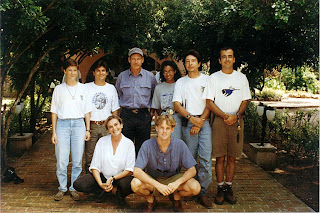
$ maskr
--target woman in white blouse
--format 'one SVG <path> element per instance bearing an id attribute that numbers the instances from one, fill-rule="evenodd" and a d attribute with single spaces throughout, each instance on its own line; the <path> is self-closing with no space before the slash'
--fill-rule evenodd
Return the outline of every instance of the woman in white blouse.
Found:
<path id="1" fill-rule="evenodd" d="M 113 115 L 107 118 L 105 122 L 105 126 L 108 130 L 110 134 L 99 139 L 96 145 L 92 161 L 89 170 L 91 173 L 85 175 L 79 178 L 74 182 L 74 186 L 77 191 L 88 193 L 94 193 L 98 195 L 97 202 L 103 202 L 106 193 L 110 193 L 115 194 L 119 202 L 121 203 L 125 202 L 125 197 L 134 192 L 132 192 L 130 184 L 132 179 L 133 179 L 132 174 L 135 163 L 135 150 L 133 142 L 122 134 L 123 123 L 120 117 Z"/>

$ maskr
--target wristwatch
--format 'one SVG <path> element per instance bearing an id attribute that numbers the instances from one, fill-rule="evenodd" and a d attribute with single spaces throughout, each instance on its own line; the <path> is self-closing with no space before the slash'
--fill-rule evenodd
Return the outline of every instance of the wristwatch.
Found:
<path id="1" fill-rule="evenodd" d="M 112 176 L 112 182 L 116 180 L 114 176 Z"/>
<path id="2" fill-rule="evenodd" d="M 190 119 L 192 115 L 190 113 L 185 117 L 189 120 Z"/>
<path id="3" fill-rule="evenodd" d="M 236 113 L 236 114 L 239 120 L 241 118 L 241 114 L 240 113 Z"/>

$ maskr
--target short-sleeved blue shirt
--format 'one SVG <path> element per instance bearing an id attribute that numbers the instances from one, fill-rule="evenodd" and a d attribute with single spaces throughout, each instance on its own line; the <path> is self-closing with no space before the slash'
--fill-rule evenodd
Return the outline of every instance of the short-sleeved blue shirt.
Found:
<path id="1" fill-rule="evenodd" d="M 136 77 L 131 73 L 130 69 L 120 72 L 115 86 L 117 90 L 119 98 L 119 102 L 121 107 L 134 108 L 150 108 L 154 91 L 157 84 L 155 77 L 153 73 L 143 69 L 142 68 L 140 72 Z"/>
<path id="2" fill-rule="evenodd" d="M 148 174 L 154 178 L 161 177 L 169 177 L 179 173 L 182 167 L 188 169 L 196 165 L 196 162 L 187 146 L 183 141 L 179 139 L 171 138 L 171 142 L 166 152 L 166 153 L 161 152 L 159 145 L 157 143 L 156 138 L 151 138 L 143 143 L 139 151 L 136 161 L 135 167 L 141 168 L 143 170 Z"/>

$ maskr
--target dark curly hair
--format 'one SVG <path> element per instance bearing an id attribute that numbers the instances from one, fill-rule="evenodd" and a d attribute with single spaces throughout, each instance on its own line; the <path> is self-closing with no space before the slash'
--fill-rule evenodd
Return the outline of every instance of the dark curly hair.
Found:
<path id="1" fill-rule="evenodd" d="M 175 62 L 170 60 L 166 60 L 168 61 L 164 61 L 161 66 L 160 71 L 160 78 L 161 82 L 165 82 L 166 79 L 165 78 L 163 74 L 163 70 L 165 66 L 169 66 L 173 68 L 173 70 L 177 71 L 176 72 L 174 76 L 174 80 L 177 81 L 181 76 L 180 70 L 178 68 Z"/>

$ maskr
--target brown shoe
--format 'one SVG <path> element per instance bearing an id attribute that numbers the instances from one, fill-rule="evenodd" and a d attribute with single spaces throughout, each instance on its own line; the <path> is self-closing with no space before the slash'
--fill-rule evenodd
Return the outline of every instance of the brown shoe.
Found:
<path id="1" fill-rule="evenodd" d="M 225 190 L 224 199 L 231 204 L 236 204 L 236 199 L 234 195 L 233 194 L 232 186 L 230 185 L 226 185 Z"/>
<path id="2" fill-rule="evenodd" d="M 65 192 L 60 191 L 54 196 L 54 200 L 56 201 L 59 201 L 63 199 Z"/>
<path id="3" fill-rule="evenodd" d="M 212 208 L 212 202 L 209 200 L 207 195 L 206 194 L 203 194 L 199 195 L 199 198 L 200 204 L 204 206 L 205 208 L 210 209 Z"/>
<path id="4" fill-rule="evenodd" d="M 222 205 L 224 201 L 224 186 L 218 186 L 217 191 L 217 193 L 215 199 L 215 203 L 219 205 Z"/>
<path id="5" fill-rule="evenodd" d="M 80 200 L 80 196 L 78 192 L 76 191 L 70 191 L 70 195 L 74 201 L 79 201 Z"/>
<path id="6" fill-rule="evenodd" d="M 145 213 L 149 212 L 153 212 L 154 209 L 156 204 L 156 199 L 154 196 L 154 199 L 152 203 L 147 202 L 147 206 L 144 210 L 143 212 L 147 212 Z"/>
<path id="7" fill-rule="evenodd" d="M 181 200 L 174 200 L 174 197 L 172 193 L 171 195 L 170 193 L 169 198 L 172 203 L 173 210 L 176 212 L 184 212 L 182 205 Z"/>

